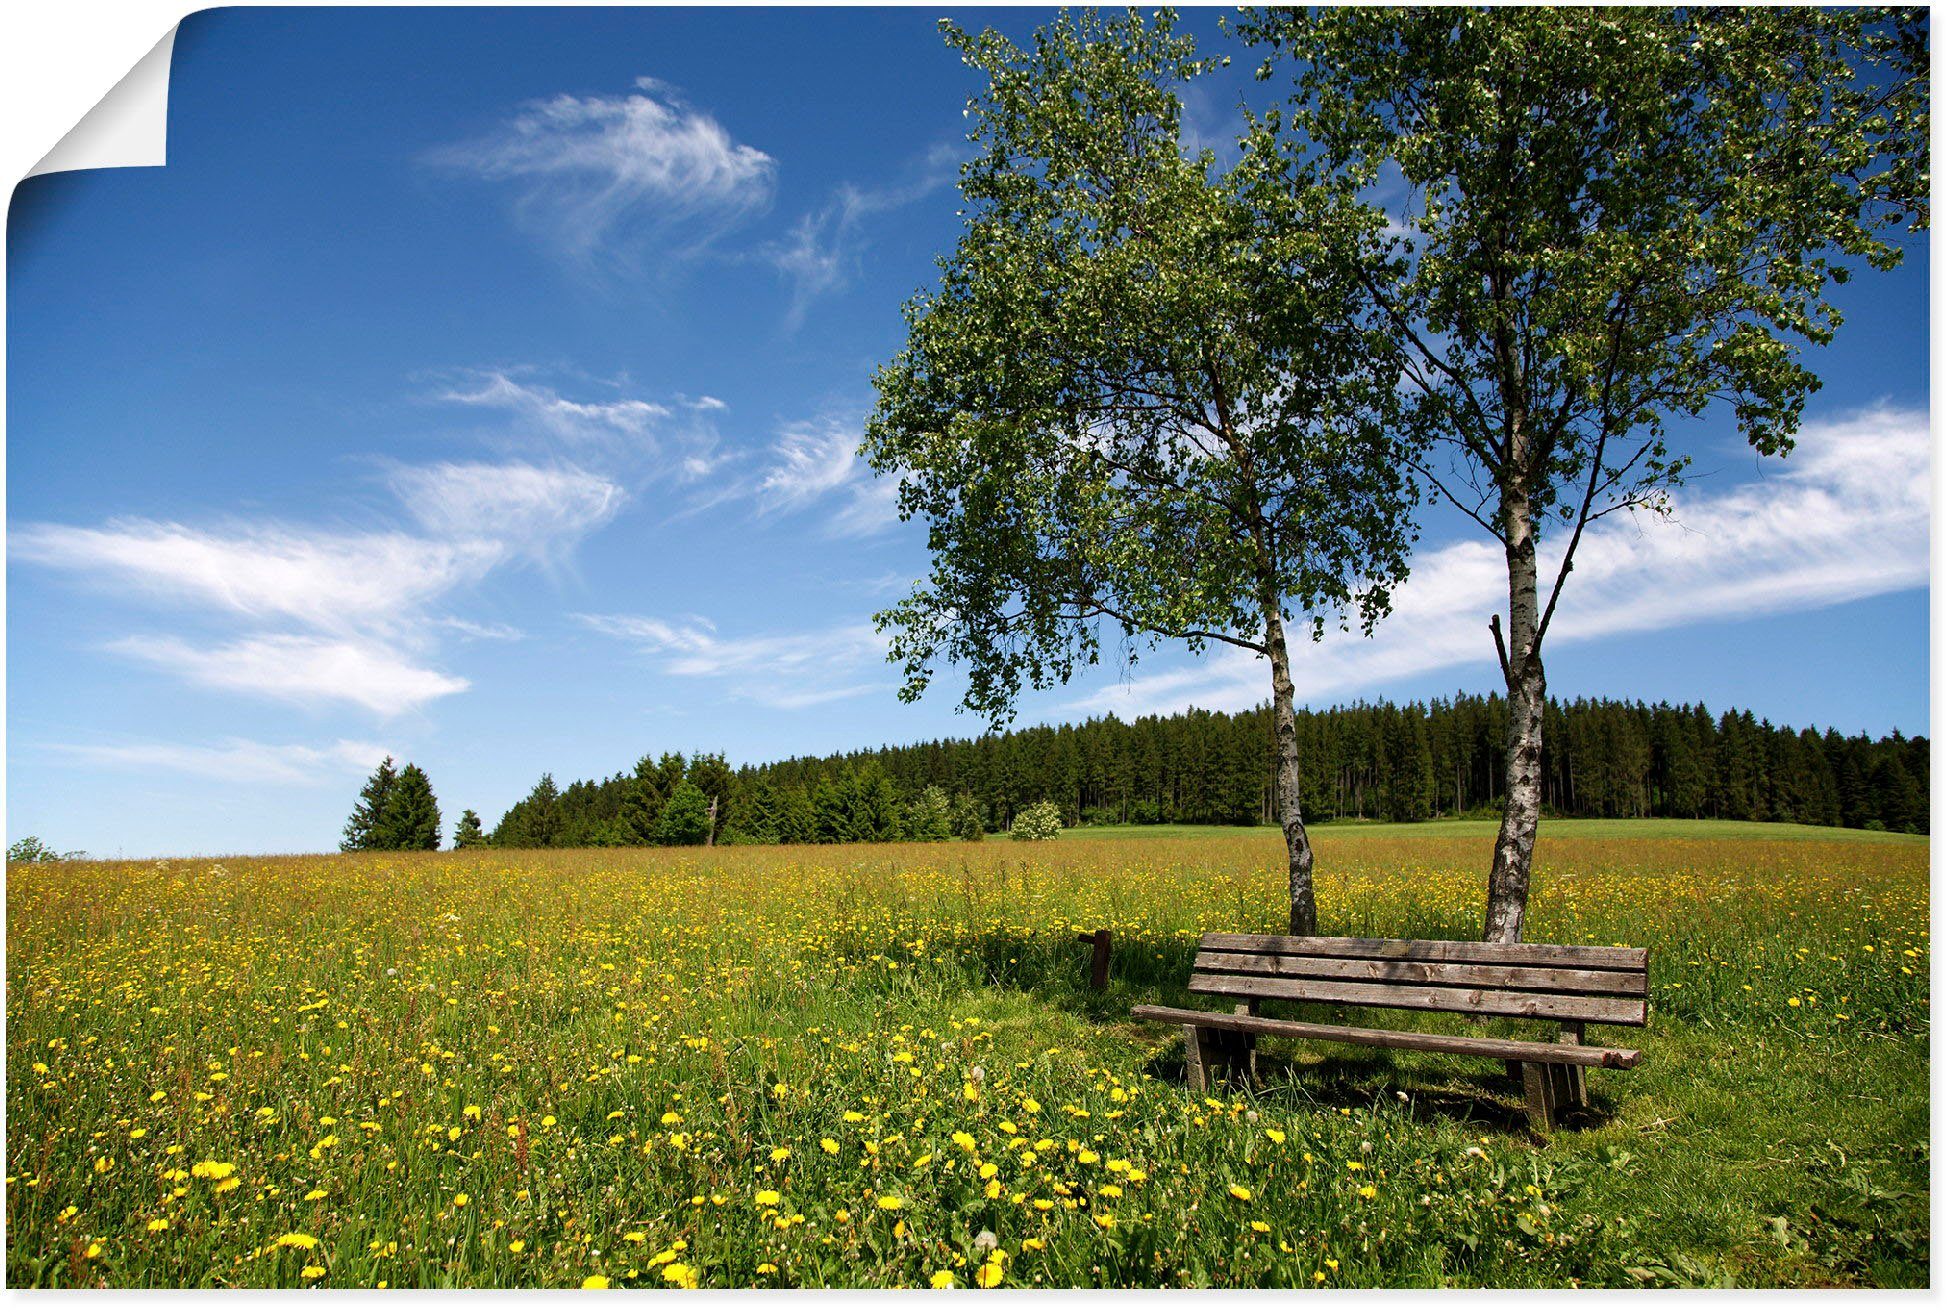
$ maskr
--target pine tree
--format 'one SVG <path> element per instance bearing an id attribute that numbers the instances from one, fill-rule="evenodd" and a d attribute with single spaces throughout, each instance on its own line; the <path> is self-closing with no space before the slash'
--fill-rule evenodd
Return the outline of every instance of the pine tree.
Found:
<path id="1" fill-rule="evenodd" d="M 795 786 L 780 789 L 778 805 L 778 842 L 790 844 L 803 844 L 815 841 L 815 821 L 811 802 L 804 788 Z"/>
<path id="2" fill-rule="evenodd" d="M 707 799 L 697 785 L 686 780 L 678 784 L 664 808 L 659 823 L 659 842 L 669 845 L 701 845 L 710 833 L 711 827 Z"/>
<path id="3" fill-rule="evenodd" d="M 661 772 L 650 756 L 645 755 L 637 762 L 633 775 L 623 781 L 625 792 L 619 815 L 619 830 L 623 844 L 633 846 L 647 846 L 658 842 L 658 827 L 666 796 L 661 789 Z"/>
<path id="4" fill-rule="evenodd" d="M 440 811 L 427 774 L 410 761 L 401 771 L 388 797 L 381 827 L 384 839 L 382 846 L 392 850 L 437 850 L 440 842 Z"/>
<path id="5" fill-rule="evenodd" d="M 531 793 L 506 814 L 494 832 L 493 841 L 498 846 L 525 848 L 554 846 L 561 829 L 561 795 L 550 773 L 544 773 Z"/>
<path id="6" fill-rule="evenodd" d="M 389 754 L 369 778 L 359 795 L 359 801 L 345 828 L 340 850 L 350 852 L 376 849 L 383 846 L 383 829 L 391 796 L 398 781 L 392 758 Z"/>
<path id="7" fill-rule="evenodd" d="M 480 818 L 472 808 L 464 810 L 456 826 L 453 838 L 453 845 L 455 850 L 485 845 L 486 841 Z"/>

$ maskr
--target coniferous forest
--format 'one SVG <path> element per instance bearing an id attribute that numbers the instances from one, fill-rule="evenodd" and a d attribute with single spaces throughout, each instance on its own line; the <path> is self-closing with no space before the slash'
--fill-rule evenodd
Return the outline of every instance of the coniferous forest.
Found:
<path id="1" fill-rule="evenodd" d="M 1124 722 L 1114 717 L 734 768 L 716 753 L 645 755 L 633 770 L 560 788 L 549 775 L 500 819 L 488 841 L 514 847 L 679 844 L 705 842 L 825 842 L 972 837 L 1009 828 L 1019 810 L 1045 798 L 1060 808 L 1066 824 L 1256 824 L 1273 822 L 1272 710 L 1262 707 L 1233 715 L 1197 710 Z M 1773 725 L 1748 712 L 1610 700 L 1549 702 L 1545 729 L 1545 802 L 1548 815 L 1601 818 L 1719 818 L 1928 833 L 1928 739 L 1891 733 L 1879 739 Z M 1460 695 L 1427 703 L 1357 705 L 1297 713 L 1304 809 L 1308 822 L 1354 819 L 1400 821 L 1496 814 L 1503 771 L 1504 705 L 1501 696 Z"/>

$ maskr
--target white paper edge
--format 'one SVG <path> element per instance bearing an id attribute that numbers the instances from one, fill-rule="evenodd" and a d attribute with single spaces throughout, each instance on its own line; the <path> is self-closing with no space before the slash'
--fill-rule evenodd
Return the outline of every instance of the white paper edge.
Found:
<path id="1" fill-rule="evenodd" d="M 173 45 L 178 27 L 172 26 L 157 44 L 28 172 L 27 177 L 68 170 L 120 167 L 158 167 L 166 165 L 168 91 Z"/>

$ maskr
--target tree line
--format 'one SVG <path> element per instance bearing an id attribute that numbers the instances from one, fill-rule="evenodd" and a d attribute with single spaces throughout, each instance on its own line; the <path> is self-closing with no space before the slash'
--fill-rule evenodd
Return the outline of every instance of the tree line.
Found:
<path id="1" fill-rule="evenodd" d="M 1277 740 L 1270 705 L 1230 714 L 1199 710 L 1123 721 L 1115 717 L 732 768 L 719 753 L 645 755 L 632 770 L 560 788 L 549 774 L 503 816 L 486 841 L 509 847 L 924 841 L 1008 831 L 1028 806 L 1050 801 L 1066 824 L 1278 824 Z M 1542 791 L 1547 815 L 1600 818 L 1716 818 L 1928 832 L 1929 743 L 1894 731 L 1880 738 L 1775 725 L 1747 711 L 1583 698 L 1546 703 Z M 1296 714 L 1301 803 L 1307 823 L 1359 819 L 1403 821 L 1499 813 L 1508 709 L 1502 696 L 1462 694 L 1409 704 L 1364 703 Z"/>

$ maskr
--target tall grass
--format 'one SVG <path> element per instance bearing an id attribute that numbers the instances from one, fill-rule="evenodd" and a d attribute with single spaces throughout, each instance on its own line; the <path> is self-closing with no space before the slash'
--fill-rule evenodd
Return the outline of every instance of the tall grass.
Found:
<path id="1" fill-rule="evenodd" d="M 1175 1034 L 1128 1021 L 1136 1001 L 1193 1002 L 1182 990 L 1200 932 L 1281 928 L 1284 873 L 1277 833 L 1067 839 L 1054 844 L 390 855 L 16 866 L 8 878 L 7 1275 L 17 1285 L 927 1285 L 1922 1284 L 1928 1277 L 1928 845 L 1584 826 L 1542 841 L 1529 938 L 1650 947 L 1654 1009 L 1648 1029 L 1592 1032 L 1645 1050 L 1640 1069 L 1592 1074 L 1598 1124 L 1534 1141 L 1502 1067 L 1461 1057 L 1268 1044 L 1260 1089 L 1189 1093 Z M 1479 926 L 1488 832 L 1391 827 L 1321 831 L 1323 933 L 1473 938 Z M 1079 929 L 1114 932 L 1113 988 L 1089 994 Z M 1464 1020 L 1368 1013 L 1380 1023 L 1457 1028 Z"/>

